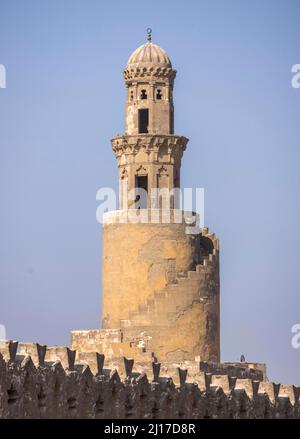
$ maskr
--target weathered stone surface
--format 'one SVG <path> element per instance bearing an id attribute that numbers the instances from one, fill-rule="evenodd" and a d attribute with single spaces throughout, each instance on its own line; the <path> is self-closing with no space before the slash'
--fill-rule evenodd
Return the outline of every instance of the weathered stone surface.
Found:
<path id="1" fill-rule="evenodd" d="M 9 340 L 0 340 L 0 352 L 5 360 L 7 360 L 14 361 L 15 359 L 18 347 L 18 343 L 17 341 Z"/>
<path id="2" fill-rule="evenodd" d="M 7 392 L 8 388 L 7 381 L 7 366 L 3 358 L 3 356 L 0 352 L 0 418 L 7 418 L 9 413 L 8 410 L 8 396 Z"/>
<path id="3" fill-rule="evenodd" d="M 45 360 L 46 361 L 60 361 L 65 369 L 67 369 L 72 370 L 74 366 L 76 351 L 72 350 L 67 347 L 54 346 L 52 347 L 47 347 L 46 351 Z"/>
<path id="4" fill-rule="evenodd" d="M 0 418 L 82 418 L 125 419 L 136 418 L 159 419 L 230 418 L 300 418 L 299 389 L 295 387 L 282 385 L 274 392 L 276 385 L 268 382 L 259 382 L 248 379 L 237 379 L 232 387 L 228 375 L 211 375 L 191 367 L 191 378 L 189 366 L 178 367 L 174 378 L 160 375 L 160 365 L 153 363 L 154 380 L 150 379 L 152 373 L 149 368 L 146 373 L 138 373 L 132 370 L 132 361 L 124 366 L 128 370 L 123 380 L 116 370 L 103 368 L 101 375 L 98 368 L 94 374 L 87 364 L 75 363 L 71 371 L 67 361 L 65 369 L 60 361 L 46 361 L 42 364 L 35 365 L 28 355 L 17 361 L 5 360 L 0 354 Z M 56 347 L 58 353 L 66 352 L 63 347 Z M 95 361 L 96 356 L 88 355 L 86 359 Z M 103 357 L 100 357 L 100 371 L 102 361 Z"/>
<path id="5" fill-rule="evenodd" d="M 103 282 L 103 323 L 106 329 L 85 331 L 72 331 L 71 347 L 79 352 L 100 351 L 111 360 L 125 356 L 146 361 L 151 359 L 152 352 L 161 361 L 175 361 L 193 360 L 199 354 L 203 360 L 218 361 L 220 356 L 219 289 L 219 271 L 218 240 L 206 228 L 199 235 L 186 235 L 184 224 L 112 224 L 104 227 L 104 249 Z M 173 274 L 170 282 L 170 259 L 175 262 L 171 269 Z M 126 239 L 134 233 L 134 240 Z M 154 270 L 155 265 L 160 268 Z"/>
<path id="6" fill-rule="evenodd" d="M 37 366 L 43 366 L 44 364 L 46 352 L 46 346 L 42 346 L 37 343 L 19 343 L 18 348 L 18 353 L 21 355 L 29 355 L 36 367 Z"/>

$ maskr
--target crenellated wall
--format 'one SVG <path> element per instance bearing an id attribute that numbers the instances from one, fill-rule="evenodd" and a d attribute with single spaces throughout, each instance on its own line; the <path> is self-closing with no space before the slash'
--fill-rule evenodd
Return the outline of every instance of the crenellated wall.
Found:
<path id="1" fill-rule="evenodd" d="M 52 418 L 149 419 L 236 418 L 300 418 L 300 387 L 272 383 L 267 381 L 262 381 L 259 373 L 247 372 L 246 367 L 230 366 L 232 375 L 223 374 L 217 375 L 201 371 L 198 364 L 187 363 L 180 366 L 163 364 L 152 362 L 150 371 L 146 366 L 145 371 L 134 371 L 134 360 L 125 358 L 118 365 L 118 371 L 109 365 L 104 367 L 104 355 L 93 352 L 78 354 L 66 347 L 47 347 L 32 343 L 20 343 L 3 340 L 0 345 L 0 418 Z M 217 365 L 201 364 L 208 369 Z M 248 378 L 252 375 L 255 379 Z"/>

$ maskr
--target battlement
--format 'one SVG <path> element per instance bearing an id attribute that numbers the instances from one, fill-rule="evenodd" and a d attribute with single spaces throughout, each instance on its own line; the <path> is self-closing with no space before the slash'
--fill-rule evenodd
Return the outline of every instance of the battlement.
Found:
<path id="1" fill-rule="evenodd" d="M 66 347 L 48 347 L 33 343 L 20 343 L 13 341 L 0 341 L 0 418 L 87 418 L 120 419 L 143 418 L 151 419 L 236 418 L 300 418 L 300 388 L 290 385 L 276 384 L 258 379 L 242 378 L 233 374 L 214 374 L 202 370 L 218 366 L 200 362 L 185 362 L 181 364 L 162 364 L 154 361 L 144 365 L 144 369 L 136 370 L 134 360 L 125 357 L 117 364 L 105 364 L 104 355 L 96 352 L 78 353 Z M 225 365 L 222 371 L 227 370 Z M 237 366 L 236 371 L 241 373 Z"/>
<path id="2" fill-rule="evenodd" d="M 261 363 L 232 362 L 218 363 L 210 362 L 206 362 L 200 361 L 200 371 L 217 375 L 227 375 L 231 377 L 244 378 L 249 378 L 253 380 L 263 381 L 267 381 L 266 370 L 265 364 Z"/>

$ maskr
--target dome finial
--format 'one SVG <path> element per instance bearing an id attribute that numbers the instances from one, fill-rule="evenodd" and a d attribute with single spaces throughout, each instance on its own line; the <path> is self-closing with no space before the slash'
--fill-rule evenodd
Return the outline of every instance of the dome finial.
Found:
<path id="1" fill-rule="evenodd" d="M 147 38 L 148 42 L 151 42 L 152 40 L 152 30 L 151 28 L 147 28 Z"/>

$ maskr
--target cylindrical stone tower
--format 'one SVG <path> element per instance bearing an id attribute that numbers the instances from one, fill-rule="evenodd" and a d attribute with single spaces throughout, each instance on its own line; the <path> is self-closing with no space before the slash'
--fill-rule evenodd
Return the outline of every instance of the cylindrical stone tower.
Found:
<path id="1" fill-rule="evenodd" d="M 148 33 L 148 42 L 133 52 L 124 71 L 126 90 L 126 127 L 125 134 L 112 139 L 112 147 L 118 162 L 119 174 L 119 211 L 104 213 L 103 238 L 103 291 L 102 326 L 106 329 L 122 328 L 123 339 L 153 352 L 159 361 L 169 361 L 193 360 L 198 355 L 204 360 L 220 361 L 219 269 L 218 240 L 206 229 L 190 231 L 185 220 L 193 214 L 179 210 L 179 196 L 176 190 L 180 187 L 180 171 L 181 161 L 188 139 L 174 134 L 173 86 L 176 73 L 166 52 L 151 42 L 151 34 Z"/>

